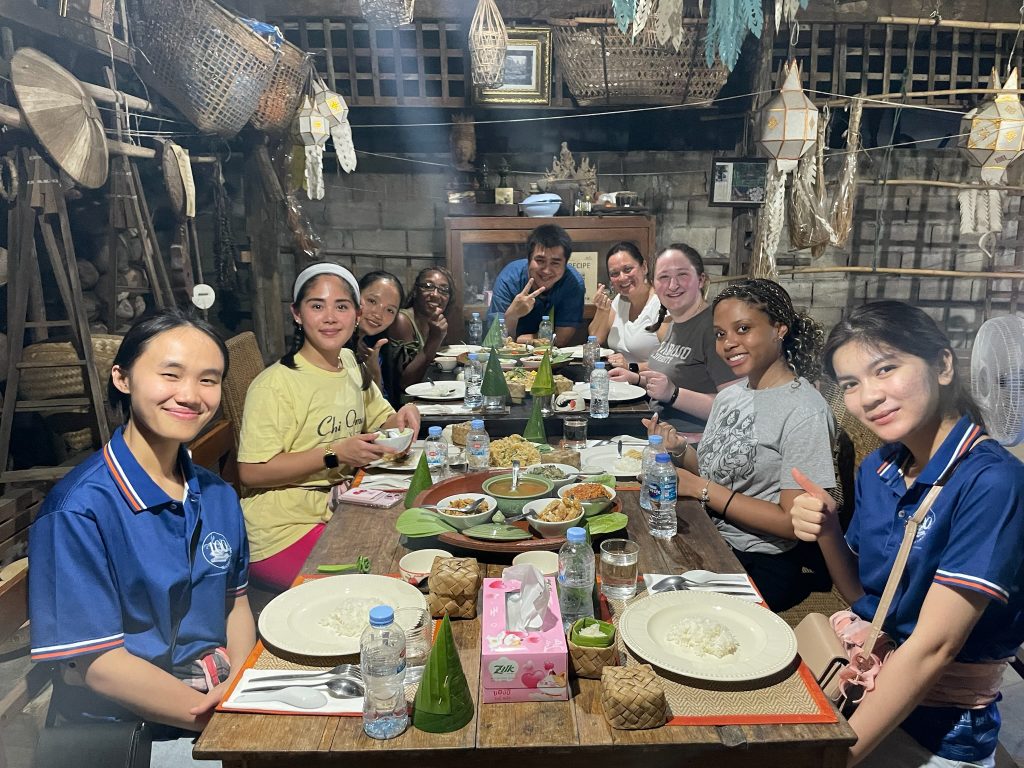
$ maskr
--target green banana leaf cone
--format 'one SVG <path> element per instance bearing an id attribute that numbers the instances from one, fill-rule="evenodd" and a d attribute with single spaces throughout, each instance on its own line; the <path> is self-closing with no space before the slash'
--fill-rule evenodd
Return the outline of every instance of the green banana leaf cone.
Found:
<path id="1" fill-rule="evenodd" d="M 474 706 L 469 687 L 453 638 L 449 617 L 445 615 L 429 657 L 414 701 L 413 724 L 418 729 L 433 733 L 445 733 L 459 730 L 473 720 Z"/>
<path id="2" fill-rule="evenodd" d="M 496 315 L 482 341 L 482 347 L 488 347 L 495 348 L 504 346 L 505 342 L 501 335 L 498 319 Z"/>
<path id="3" fill-rule="evenodd" d="M 534 397 L 550 396 L 555 394 L 555 389 L 551 364 L 550 354 L 550 350 L 545 352 L 530 391 Z"/>
<path id="4" fill-rule="evenodd" d="M 500 397 L 509 398 L 509 389 L 500 365 L 500 361 L 498 357 L 496 349 L 492 347 L 486 367 L 481 387 L 481 394 L 487 397 Z"/>
<path id="5" fill-rule="evenodd" d="M 547 441 L 543 417 L 541 411 L 542 399 L 539 397 L 534 397 L 531 415 L 525 428 L 523 434 L 524 439 L 536 443 L 546 443 Z"/>
<path id="6" fill-rule="evenodd" d="M 421 453 L 408 490 L 405 499 L 405 507 L 408 509 L 415 507 L 415 500 L 418 494 L 432 486 L 432 482 L 426 458 L 425 450 Z"/>

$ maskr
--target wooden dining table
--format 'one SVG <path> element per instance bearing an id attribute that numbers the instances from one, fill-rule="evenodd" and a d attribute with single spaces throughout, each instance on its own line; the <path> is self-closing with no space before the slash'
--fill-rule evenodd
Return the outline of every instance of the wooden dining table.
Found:
<path id="1" fill-rule="evenodd" d="M 226 767 L 350 765 L 360 768 L 415 768 L 420 765 L 441 768 L 519 768 L 530 765 L 555 765 L 574 758 L 584 768 L 667 768 L 685 765 L 741 766 L 834 767 L 846 765 L 848 747 L 855 741 L 855 733 L 841 716 L 836 723 L 757 725 L 683 725 L 636 731 L 612 730 L 602 711 L 599 680 L 572 680 L 570 701 L 480 704 L 480 623 L 478 618 L 452 621 L 453 634 L 476 707 L 473 721 L 455 733 L 433 734 L 411 728 L 395 739 L 380 742 L 364 735 L 360 717 L 251 714 L 216 712 L 198 740 L 193 754 L 198 758 L 223 760 Z M 699 505 L 689 500 L 678 503 L 679 534 L 668 541 L 651 537 L 638 503 L 638 492 L 625 490 L 618 493 L 629 520 L 628 536 L 639 544 L 641 573 L 678 573 L 692 568 L 734 573 L 743 570 Z M 408 551 L 393 527 L 401 507 L 384 511 L 352 506 L 337 511 L 306 563 L 307 572 L 315 572 L 317 565 L 354 561 L 359 554 L 371 556 L 373 573 L 397 573 L 399 559 Z M 511 556 L 476 553 L 488 576 L 499 576 Z"/>

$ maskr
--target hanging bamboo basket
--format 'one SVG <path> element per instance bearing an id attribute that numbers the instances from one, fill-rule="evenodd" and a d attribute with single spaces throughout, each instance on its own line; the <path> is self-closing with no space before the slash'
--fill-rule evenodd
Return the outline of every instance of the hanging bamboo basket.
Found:
<path id="1" fill-rule="evenodd" d="M 715 99 L 728 78 L 728 70 L 717 59 L 714 67 L 708 68 L 704 61 L 702 41 L 706 34 L 706 22 L 695 19 L 683 19 L 682 40 L 678 50 L 660 45 L 653 32 L 647 29 L 634 40 L 617 30 L 614 19 L 588 17 L 578 19 L 552 20 L 555 54 L 572 95 L 580 106 L 601 105 L 706 103 Z"/>
<path id="2" fill-rule="evenodd" d="M 375 27 L 386 28 L 396 27 L 412 23 L 414 12 L 414 0 L 360 0 L 360 9 L 362 17 L 370 24 Z"/>
<path id="3" fill-rule="evenodd" d="M 310 55 L 288 42 L 284 42 L 281 47 L 280 57 L 271 76 L 270 82 L 260 99 L 257 107 L 250 120 L 250 125 L 257 130 L 276 135 L 282 135 L 288 131 L 305 89 L 312 67 Z"/>
<path id="4" fill-rule="evenodd" d="M 489 88 L 500 86 L 504 81 L 505 57 L 508 44 L 508 37 L 505 25 L 498 9 L 493 0 L 479 0 L 469 31 L 469 44 L 471 56 L 472 76 L 474 85 Z"/>

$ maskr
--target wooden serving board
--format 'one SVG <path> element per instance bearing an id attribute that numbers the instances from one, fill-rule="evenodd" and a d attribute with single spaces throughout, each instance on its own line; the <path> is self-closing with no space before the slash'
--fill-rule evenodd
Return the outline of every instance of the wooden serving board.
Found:
<path id="1" fill-rule="evenodd" d="M 496 541 L 471 538 L 457 531 L 443 533 L 438 536 L 438 541 L 467 550 L 516 554 L 522 552 L 538 550 L 558 550 L 565 541 L 565 537 L 543 538 L 531 530 L 526 519 L 510 524 L 534 534 L 532 538 L 512 541 Z M 448 496 L 463 493 L 482 493 L 482 483 L 491 476 L 510 474 L 507 469 L 466 474 L 447 479 L 418 494 L 415 500 L 415 505 L 434 504 Z M 621 512 L 621 502 L 616 498 L 605 512 Z"/>

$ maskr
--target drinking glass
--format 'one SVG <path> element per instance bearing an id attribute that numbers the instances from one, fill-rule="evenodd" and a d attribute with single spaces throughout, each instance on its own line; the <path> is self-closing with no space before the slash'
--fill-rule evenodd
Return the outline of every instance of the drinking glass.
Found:
<path id="1" fill-rule="evenodd" d="M 622 600 L 632 597 L 637 589 L 639 544 L 628 539 L 608 539 L 600 544 L 600 572 L 602 592 L 609 597 Z"/>
<path id="2" fill-rule="evenodd" d="M 588 417 L 584 415 L 570 415 L 565 417 L 563 426 L 564 428 L 564 447 L 575 450 L 581 450 L 587 448 L 587 429 Z"/>
<path id="3" fill-rule="evenodd" d="M 402 628 L 406 636 L 406 657 L 407 665 L 411 667 L 424 665 L 430 652 L 433 632 L 433 623 L 430 614 L 423 608 L 399 608 L 395 610 L 395 623 Z"/>

